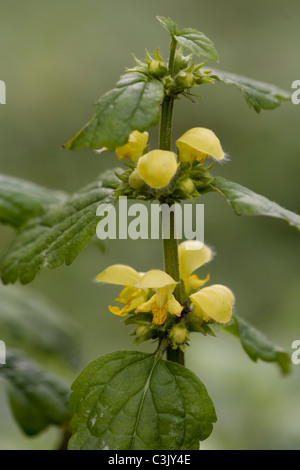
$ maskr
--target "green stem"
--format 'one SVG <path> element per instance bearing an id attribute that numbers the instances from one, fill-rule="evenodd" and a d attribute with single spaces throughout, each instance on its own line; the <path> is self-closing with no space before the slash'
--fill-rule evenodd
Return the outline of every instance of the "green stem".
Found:
<path id="1" fill-rule="evenodd" d="M 156 356 L 159 358 L 162 358 L 163 355 L 169 346 L 170 344 L 170 339 L 166 336 L 165 336 L 160 340 L 158 348 L 156 352 Z"/>
<path id="2" fill-rule="evenodd" d="M 160 127 L 159 140 L 159 148 L 163 150 L 171 150 L 172 123 L 174 103 L 174 97 L 166 95 L 164 99 L 162 104 L 161 113 Z"/>
<path id="3" fill-rule="evenodd" d="M 178 245 L 177 240 L 175 236 L 175 216 L 174 212 L 170 212 L 170 239 L 163 239 L 164 261 L 164 266 L 165 272 L 169 274 L 175 281 L 179 282 L 180 280 L 179 266 L 178 251 Z M 175 351 L 170 344 L 167 348 L 167 359 L 182 365 L 184 365 L 184 353 L 178 347 Z M 175 298 L 181 303 L 180 288 L 180 284 L 177 284 L 174 294 Z"/>
<path id="4" fill-rule="evenodd" d="M 175 351 L 172 347 L 168 347 L 167 352 L 167 358 L 168 360 L 179 364 L 184 366 L 185 361 L 184 360 L 184 354 L 180 348 L 177 348 Z"/>
<path id="5" fill-rule="evenodd" d="M 178 244 L 176 236 L 175 221 L 175 215 L 172 210 L 170 213 L 170 238 L 163 239 L 164 263 L 164 267 L 165 271 L 177 282 L 181 281 L 180 280 L 179 266 L 178 251 Z M 180 286 L 181 285 L 177 284 L 174 294 L 175 298 L 180 302 Z"/>
<path id="6" fill-rule="evenodd" d="M 176 282 L 180 281 L 178 250 L 178 246 L 175 229 L 176 225 L 175 220 L 175 215 L 173 211 L 170 212 L 170 239 L 163 239 L 164 263 L 165 272 L 169 274 Z M 159 138 L 159 149 L 170 151 L 171 149 L 172 127 L 174 100 L 173 96 L 166 95 L 162 103 Z M 180 364 L 184 366 L 184 354 L 179 348 L 175 350 L 171 346 L 167 346 L 167 359 Z M 173 37 L 171 45 L 169 64 L 169 73 L 172 75 L 177 42 Z M 180 302 L 180 286 L 178 283 L 174 293 L 175 298 Z"/>
<path id="7" fill-rule="evenodd" d="M 177 41 L 173 36 L 172 39 L 170 47 L 170 53 L 168 70 L 170 75 L 173 76 L 173 72 L 175 55 L 177 46 Z"/>

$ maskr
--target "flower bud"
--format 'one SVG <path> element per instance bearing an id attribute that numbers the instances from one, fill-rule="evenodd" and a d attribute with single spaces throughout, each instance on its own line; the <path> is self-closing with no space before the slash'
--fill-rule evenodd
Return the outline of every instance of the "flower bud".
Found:
<path id="1" fill-rule="evenodd" d="M 155 329 L 154 331 L 151 327 L 143 325 L 141 325 L 135 330 L 136 338 L 134 341 L 135 344 L 138 344 L 145 341 L 152 339 L 156 334 Z"/>
<path id="2" fill-rule="evenodd" d="M 185 56 L 182 53 L 182 48 L 180 47 L 176 52 L 175 56 L 174 63 L 173 71 L 175 75 L 179 72 L 187 68 L 191 59 L 192 59 L 192 54 Z"/>
<path id="3" fill-rule="evenodd" d="M 188 331 L 186 327 L 185 327 L 183 323 L 180 323 L 180 324 L 173 326 L 170 332 L 170 338 L 174 346 L 182 345 L 189 339 L 188 335 Z"/>
<path id="4" fill-rule="evenodd" d="M 194 192 L 195 188 L 193 181 L 189 178 L 186 179 L 181 181 L 180 181 L 178 185 L 178 189 L 186 196 L 188 196 L 192 194 Z"/>
<path id="5" fill-rule="evenodd" d="M 175 80 L 175 83 L 177 87 L 184 88 L 190 88 L 193 86 L 194 82 L 194 77 L 192 73 L 188 72 L 180 71 L 182 72 L 179 72 Z"/>
<path id="6" fill-rule="evenodd" d="M 158 77 L 162 77 L 167 74 L 167 68 L 165 64 L 165 63 L 160 60 L 153 60 L 149 65 L 149 70 L 150 74 L 155 76 Z"/>
<path id="7" fill-rule="evenodd" d="M 191 163 L 196 160 L 202 162 L 210 156 L 217 160 L 221 160 L 225 158 L 225 154 L 222 149 L 220 142 L 214 132 L 209 129 L 198 127 L 200 128 L 192 128 L 182 135 L 176 142 L 179 152 L 179 157 L 180 161 Z"/>
<path id="8" fill-rule="evenodd" d="M 115 152 L 119 160 L 124 160 L 122 159 L 128 158 L 135 162 L 139 157 L 143 155 L 144 150 L 147 145 L 149 134 L 146 132 L 141 132 L 134 130 L 129 136 L 127 143 L 122 146 L 115 148 Z"/>
<path id="9" fill-rule="evenodd" d="M 162 82 L 165 90 L 167 94 L 170 93 L 176 89 L 175 80 L 169 75 L 168 75 L 162 79 Z"/>
<path id="10" fill-rule="evenodd" d="M 149 328 L 146 326 L 143 325 L 139 326 L 136 330 L 136 332 L 135 332 L 138 337 L 141 338 L 148 335 L 149 331 Z"/>
<path id="11" fill-rule="evenodd" d="M 144 181 L 142 179 L 139 175 L 136 169 L 130 174 L 129 179 L 129 186 L 133 189 L 139 189 L 144 185 Z"/>
<path id="12" fill-rule="evenodd" d="M 147 185 L 153 188 L 158 189 L 166 187 L 170 182 L 177 171 L 178 165 L 177 161 L 176 154 L 172 152 L 163 150 L 153 150 L 139 158 L 138 162 L 137 169 L 138 174 Z"/>

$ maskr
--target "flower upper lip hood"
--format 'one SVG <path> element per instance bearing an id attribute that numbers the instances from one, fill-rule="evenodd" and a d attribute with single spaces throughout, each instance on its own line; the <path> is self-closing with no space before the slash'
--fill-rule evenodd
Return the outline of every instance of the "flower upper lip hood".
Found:
<path id="1" fill-rule="evenodd" d="M 130 266 L 121 264 L 116 264 L 110 266 L 96 276 L 96 281 L 110 284 L 131 286 L 142 289 L 157 289 L 169 286 L 175 288 L 177 282 L 172 277 L 163 271 L 158 269 L 154 269 L 144 273 L 140 273 Z"/>
<path id="2" fill-rule="evenodd" d="M 188 294 L 191 288 L 195 288 L 200 287 L 206 283 L 209 278 L 209 274 L 204 280 L 200 280 L 196 275 L 192 275 L 193 272 L 208 262 L 213 258 L 213 253 L 211 249 L 206 245 L 202 242 L 195 240 L 188 240 L 181 243 L 178 248 L 179 261 L 180 273 L 180 278 L 184 281 L 185 290 Z"/>
<path id="3" fill-rule="evenodd" d="M 96 281 L 106 283 L 118 285 L 135 286 L 141 279 L 143 276 L 131 267 L 126 265 L 118 264 L 114 265 L 110 266 L 96 276 Z"/>
<path id="4" fill-rule="evenodd" d="M 115 152 L 119 161 L 127 158 L 132 160 L 134 163 L 140 157 L 142 156 L 147 145 L 148 140 L 149 136 L 148 132 L 142 132 L 135 130 L 130 133 L 130 134 L 126 143 L 122 146 L 116 147 Z M 99 154 L 104 151 L 108 150 L 106 146 L 94 151 Z"/>
<path id="5" fill-rule="evenodd" d="M 140 132 L 135 130 L 129 135 L 127 143 L 122 146 L 115 148 L 115 152 L 119 160 L 124 160 L 122 159 L 128 158 L 135 162 L 138 158 L 142 156 L 145 148 L 146 148 L 149 136 L 148 132 Z"/>
<path id="6" fill-rule="evenodd" d="M 190 298 L 193 305 L 193 313 L 205 321 L 213 320 L 219 323 L 228 323 L 232 316 L 232 310 L 235 300 L 232 291 L 224 285 L 215 284 L 211 286 L 206 287 L 191 295 Z"/>
<path id="7" fill-rule="evenodd" d="M 219 161 L 225 159 L 225 154 L 221 146 L 221 144 L 218 138 L 212 130 L 201 127 L 198 127 L 187 130 L 176 142 L 178 148 L 180 161 L 185 162 L 189 162 L 191 163 L 196 160 L 200 162 L 206 159 L 210 156 Z"/>
<path id="8" fill-rule="evenodd" d="M 137 165 L 137 172 L 144 182 L 149 186 L 155 189 L 160 189 L 168 186 L 177 171 L 179 164 L 178 165 L 176 154 L 170 151 L 162 150 L 156 149 L 158 150 L 153 150 L 139 158 Z"/>
<path id="9" fill-rule="evenodd" d="M 145 273 L 141 276 L 140 280 L 135 287 L 144 288 L 148 288 L 155 289 L 164 288 L 169 286 L 174 289 L 176 285 L 176 282 L 170 275 L 163 271 L 158 269 L 154 269 Z"/>

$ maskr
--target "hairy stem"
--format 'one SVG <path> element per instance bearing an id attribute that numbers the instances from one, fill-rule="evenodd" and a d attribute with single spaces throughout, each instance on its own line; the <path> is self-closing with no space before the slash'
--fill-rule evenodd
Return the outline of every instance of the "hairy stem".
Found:
<path id="1" fill-rule="evenodd" d="M 170 211 L 170 238 L 166 239 L 163 239 L 164 263 L 164 269 L 175 281 L 180 282 L 178 252 L 178 246 L 175 229 L 176 229 L 175 216 L 174 212 Z M 166 95 L 162 103 L 159 138 L 159 149 L 171 151 L 172 125 L 174 102 L 174 97 L 172 96 Z M 171 346 L 167 346 L 167 359 L 180 364 L 184 366 L 184 353 L 179 349 L 173 350 Z M 176 47 L 176 41 L 172 40 L 170 53 L 169 68 L 169 72 L 172 76 L 174 58 Z M 178 284 L 174 292 L 175 297 L 180 303 L 180 285 Z"/>
<path id="2" fill-rule="evenodd" d="M 175 219 L 175 215 L 173 211 L 170 211 L 170 238 L 163 239 L 164 263 L 164 267 L 166 272 L 176 281 L 180 281 L 179 265 L 178 254 L 178 245 L 176 236 Z M 180 302 L 181 301 L 180 296 L 180 286 L 178 283 L 174 293 L 175 298 Z"/>
<path id="3" fill-rule="evenodd" d="M 172 39 L 170 47 L 170 53 L 168 69 L 170 75 L 173 76 L 173 72 L 175 55 L 177 46 L 177 41 L 173 36 Z"/>
<path id="4" fill-rule="evenodd" d="M 172 96 L 166 95 L 162 103 L 161 114 L 160 126 L 159 141 L 159 148 L 163 150 L 171 150 L 172 125 L 173 112 L 174 104 L 174 99 Z"/>

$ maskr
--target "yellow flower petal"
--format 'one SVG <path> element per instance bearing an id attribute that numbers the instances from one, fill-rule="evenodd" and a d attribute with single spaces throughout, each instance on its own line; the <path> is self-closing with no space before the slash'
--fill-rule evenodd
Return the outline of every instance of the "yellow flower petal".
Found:
<path id="1" fill-rule="evenodd" d="M 175 174 L 177 170 L 178 166 L 176 154 L 172 152 L 163 150 L 153 150 L 141 157 L 138 161 L 137 167 L 137 171 L 139 175 L 145 182 L 149 186 L 153 188 L 158 189 L 162 188 L 168 185 Z"/>
<path id="2" fill-rule="evenodd" d="M 233 292 L 227 287 L 223 285 L 217 284 L 211 287 L 214 287 L 220 291 L 225 293 L 228 297 L 231 304 L 233 306 L 235 302 L 235 298 Z"/>
<path id="3" fill-rule="evenodd" d="M 124 160 L 122 159 L 128 158 L 135 162 L 137 159 L 143 155 L 143 152 L 147 144 L 149 135 L 147 132 L 140 132 L 135 129 L 129 136 L 127 143 L 122 146 L 115 148 L 115 152 L 119 160 Z"/>
<path id="4" fill-rule="evenodd" d="M 227 323 L 230 321 L 232 314 L 232 310 L 234 302 L 234 296 L 231 290 L 225 286 L 216 284 L 202 289 L 190 296 L 194 308 L 193 310 L 194 314 L 206 321 L 213 320 L 219 323 Z"/>
<path id="5" fill-rule="evenodd" d="M 135 313 L 144 312 L 149 312 L 152 310 L 153 306 L 157 304 L 157 298 L 155 293 L 147 302 L 144 302 L 142 303 L 136 308 Z"/>
<path id="6" fill-rule="evenodd" d="M 167 317 L 168 313 L 175 315 L 180 316 L 183 308 L 175 298 L 173 295 L 170 295 L 165 304 L 159 304 L 158 294 L 154 294 L 148 301 L 141 304 L 137 307 L 135 311 L 136 313 L 143 312 L 152 312 L 153 316 L 153 324 L 160 325 L 164 323 Z"/>
<path id="7" fill-rule="evenodd" d="M 128 309 L 127 311 L 126 307 L 125 307 L 121 309 L 119 307 L 113 306 L 108 306 L 109 311 L 113 314 L 115 315 L 122 316 L 126 316 L 128 313 Z"/>
<path id="8" fill-rule="evenodd" d="M 154 305 L 152 309 L 153 317 L 153 323 L 157 325 L 160 325 L 164 323 L 166 319 L 168 314 L 168 310 L 167 305 L 162 306 L 164 307 L 159 307 L 156 303 L 156 305 Z"/>
<path id="9" fill-rule="evenodd" d="M 180 271 L 180 277 L 184 283 L 186 292 L 188 292 L 192 286 L 190 277 L 191 273 L 203 265 L 211 260 L 213 256 L 213 252 L 208 246 L 201 242 L 196 240 L 188 240 L 180 244 L 178 248 Z"/>
<path id="10" fill-rule="evenodd" d="M 157 325 L 160 325 L 164 323 L 167 317 L 168 312 L 168 308 L 167 304 L 163 305 L 164 306 L 159 306 L 157 302 L 157 296 L 156 294 L 151 297 L 149 301 L 137 307 L 136 312 L 136 313 L 143 312 L 148 312 L 152 311 L 153 317 L 153 323 Z"/>
<path id="11" fill-rule="evenodd" d="M 142 302 L 144 302 L 147 295 L 147 291 L 145 290 L 138 289 L 132 286 L 127 286 L 120 292 L 119 297 L 115 299 L 116 301 L 125 305 L 133 299 L 138 298 L 142 298 Z"/>
<path id="12" fill-rule="evenodd" d="M 189 279 L 189 283 L 191 288 L 193 289 L 197 289 L 200 287 L 201 287 L 207 283 L 210 278 L 210 276 L 208 273 L 205 279 L 199 279 L 197 275 L 193 274 L 195 275 L 190 276 Z"/>
<path id="13" fill-rule="evenodd" d="M 96 276 L 96 282 L 103 282 L 118 285 L 128 286 L 132 286 L 136 284 L 140 281 L 141 277 L 139 273 L 129 266 L 125 265 L 117 264 L 109 267 Z"/>
<path id="14" fill-rule="evenodd" d="M 171 314 L 178 316 L 180 316 L 183 309 L 183 306 L 177 301 L 173 295 L 171 295 L 167 303 L 168 312 Z"/>
<path id="15" fill-rule="evenodd" d="M 127 304 L 131 297 L 132 298 L 134 296 L 135 292 L 140 292 L 140 290 L 132 286 L 126 286 L 120 293 L 118 298 L 115 299 L 116 301 L 125 305 Z"/>
<path id="16" fill-rule="evenodd" d="M 148 288 L 156 289 L 163 288 L 169 286 L 176 286 L 176 281 L 169 275 L 163 271 L 158 269 L 154 269 L 147 272 L 142 276 L 140 280 L 136 285 L 136 287 L 143 288 L 141 289 Z"/>
<path id="17" fill-rule="evenodd" d="M 158 306 L 162 307 L 164 305 L 168 302 L 168 300 L 170 297 L 175 288 L 175 286 L 174 284 L 161 288 L 157 288 L 156 290 L 157 300 Z"/>
<path id="18" fill-rule="evenodd" d="M 189 130 L 180 137 L 176 142 L 179 152 L 179 157 L 180 161 L 186 161 L 191 163 L 196 160 L 200 162 L 204 160 L 210 156 L 217 160 L 221 160 L 225 158 L 225 155 L 223 151 L 219 140 L 212 130 L 200 127 L 196 127 Z"/>
<path id="19" fill-rule="evenodd" d="M 136 295 L 129 298 L 125 306 L 121 309 L 118 307 L 114 306 L 110 306 L 108 307 L 110 312 L 116 315 L 120 316 L 124 316 L 131 312 L 133 310 L 134 310 L 141 304 L 145 301 L 145 295 L 140 294 L 142 295 Z M 139 294 L 139 292 L 137 289 L 137 294 Z"/>

